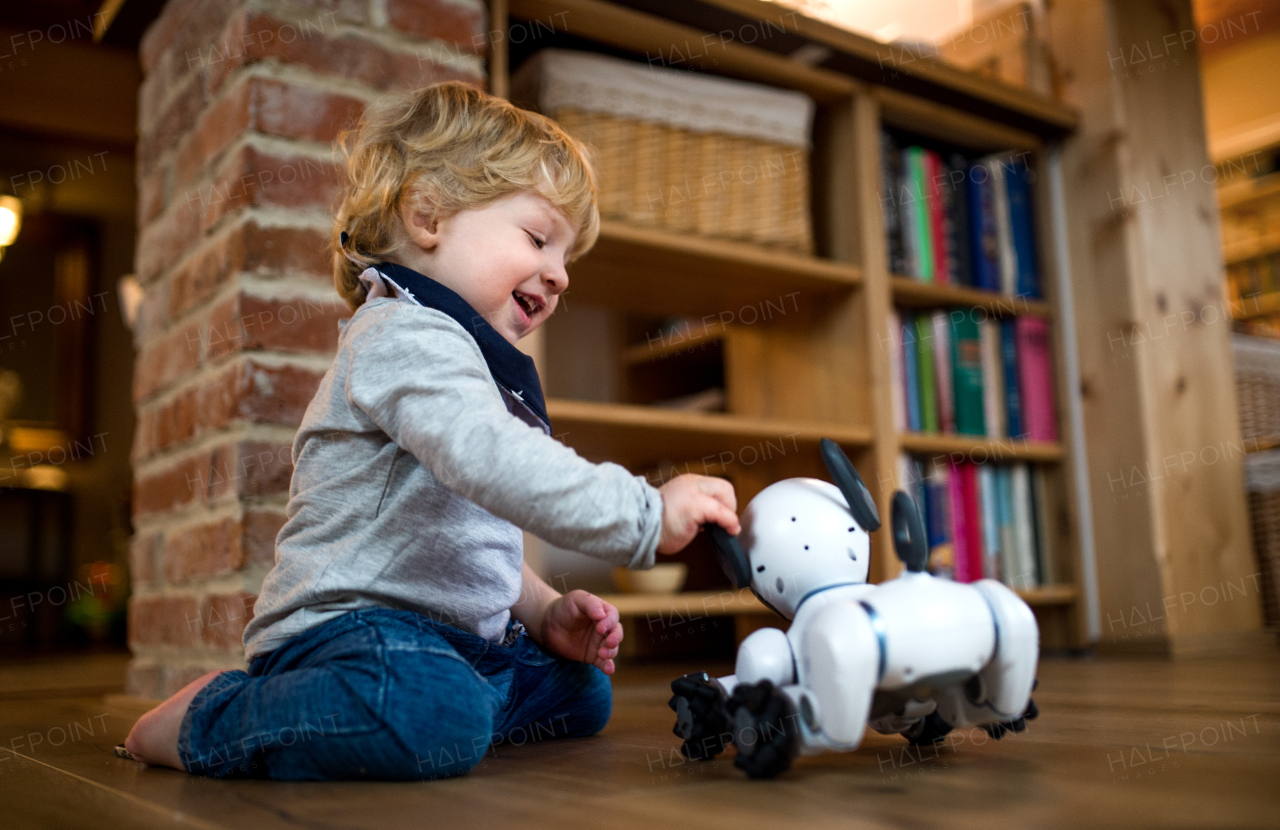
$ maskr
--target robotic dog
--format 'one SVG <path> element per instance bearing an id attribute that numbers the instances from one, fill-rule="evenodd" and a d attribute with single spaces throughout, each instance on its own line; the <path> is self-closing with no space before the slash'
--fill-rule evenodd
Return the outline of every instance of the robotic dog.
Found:
<path id="1" fill-rule="evenodd" d="M 855 750 L 861 743 L 867 724 L 883 734 L 901 733 L 914 745 L 934 744 L 956 727 L 981 726 L 994 737 L 1025 729 L 1025 720 L 1039 714 L 1031 698 L 1038 659 L 1038 626 L 1028 605 L 1005 585 L 989 578 L 965 585 L 927 574 L 928 543 L 917 511 L 909 495 L 899 490 L 891 503 L 894 547 L 906 570 L 897 578 L 878 585 L 866 584 L 871 533 L 881 526 L 874 500 L 840 447 L 826 437 L 819 444 L 823 460 L 836 485 L 813 478 L 789 478 L 766 487 L 747 505 L 738 538 L 709 523 L 719 562 L 735 588 L 749 587 L 766 606 L 793 622 L 787 632 L 767 627 L 748 636 L 738 649 L 734 675 L 714 679 L 702 672 L 673 680 L 670 706 L 676 713 L 675 735 L 683 739 L 682 754 L 693 761 L 713 757 L 732 742 L 738 748 L 735 764 L 753 778 L 770 778 L 788 769 L 794 756 Z"/>

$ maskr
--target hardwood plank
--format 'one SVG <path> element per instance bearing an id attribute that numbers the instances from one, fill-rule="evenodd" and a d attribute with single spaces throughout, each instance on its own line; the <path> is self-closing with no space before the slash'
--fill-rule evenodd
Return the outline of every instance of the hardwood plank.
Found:
<path id="1" fill-rule="evenodd" d="M 571 304 L 575 298 L 607 306 L 662 315 L 706 315 L 711 322 L 757 322 L 782 315 L 801 303 L 814 305 L 833 295 L 848 292 L 860 283 L 860 270 L 857 266 L 745 243 L 680 234 L 603 219 L 599 238 L 593 250 L 569 267 L 570 286 L 564 299 Z"/>
<path id="2" fill-rule="evenodd" d="M 1056 442 L 1038 442 L 1017 438 L 988 439 L 983 437 L 954 434 L 901 433 L 899 440 L 904 451 L 922 454 L 943 454 L 958 453 L 977 463 L 1005 460 L 1018 460 L 1052 462 L 1061 461 L 1064 456 L 1062 445 Z"/>
<path id="3" fill-rule="evenodd" d="M 1052 316 L 1052 307 L 1046 300 L 1011 296 L 958 285 L 939 285 L 904 276 L 895 275 L 891 279 L 894 303 L 915 307 L 941 306 L 980 308 L 999 316 L 1020 314 L 1047 317 Z"/>
<path id="4" fill-rule="evenodd" d="M 823 437 L 830 437 L 842 445 L 860 446 L 870 442 L 870 432 L 866 428 L 842 423 L 761 418 L 713 413 L 703 413 L 639 406 L 553 399 L 546 403 L 556 434 L 586 458 L 593 460 L 609 460 L 631 466 L 647 466 L 665 460 L 710 459 L 713 469 L 718 463 L 716 454 L 726 452 L 745 458 L 749 449 L 755 458 L 799 453 L 803 445 L 815 445 Z"/>

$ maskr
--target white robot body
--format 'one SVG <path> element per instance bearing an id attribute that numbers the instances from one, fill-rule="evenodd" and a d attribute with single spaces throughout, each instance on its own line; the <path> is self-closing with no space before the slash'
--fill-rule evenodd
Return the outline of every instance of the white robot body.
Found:
<path id="1" fill-rule="evenodd" d="M 871 531 L 880 526 L 873 502 L 843 452 L 823 438 L 824 459 L 840 487 L 812 478 L 789 479 L 766 487 L 744 510 L 739 539 L 713 533 L 722 564 L 737 588 L 748 585 L 765 603 L 793 622 L 787 632 L 771 628 L 757 630 L 739 645 L 734 674 L 713 680 L 702 674 L 697 691 L 705 701 L 708 687 L 723 700 L 738 753 L 735 763 L 754 777 L 770 777 L 789 765 L 791 755 L 857 749 L 868 725 L 884 733 L 905 732 L 910 740 L 937 740 L 951 728 L 974 726 L 1020 730 L 1036 710 L 1030 701 L 1038 657 L 1038 630 L 1032 611 L 1018 595 L 994 579 L 964 585 L 924 573 L 927 550 L 916 509 L 904 492 L 894 497 L 894 543 L 907 569 L 897 578 L 876 586 L 866 583 Z M 674 682 L 672 704 L 686 755 L 697 757 L 689 691 L 683 704 L 680 689 L 691 690 L 686 677 Z M 723 731 L 709 755 L 723 749 L 729 733 Z"/>

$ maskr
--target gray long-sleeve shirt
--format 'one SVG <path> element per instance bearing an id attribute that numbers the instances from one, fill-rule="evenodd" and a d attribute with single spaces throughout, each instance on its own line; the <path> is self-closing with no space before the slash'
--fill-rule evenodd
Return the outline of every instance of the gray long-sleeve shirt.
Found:
<path id="1" fill-rule="evenodd" d="M 368 299 L 341 328 L 337 352 L 301 422 L 292 449 L 294 467 L 284 525 L 276 540 L 276 564 L 266 577 L 243 638 L 248 659 L 268 652 L 304 631 L 347 612 L 372 606 L 414 610 L 494 641 L 500 640 L 521 589 L 524 529 L 553 544 L 634 569 L 652 568 L 661 528 L 662 496 L 646 480 L 613 463 L 593 464 L 516 414 L 498 387 L 474 338 L 450 315 L 402 298 Z"/>

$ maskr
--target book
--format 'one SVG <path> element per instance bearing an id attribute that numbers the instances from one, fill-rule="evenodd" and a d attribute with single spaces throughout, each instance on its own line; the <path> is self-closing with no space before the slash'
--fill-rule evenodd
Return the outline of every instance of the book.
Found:
<path id="1" fill-rule="evenodd" d="M 965 537 L 964 550 L 968 558 L 967 571 L 971 582 L 984 577 L 983 529 L 978 480 L 978 465 L 971 463 L 963 463 L 958 466 L 964 518 L 963 529 L 957 524 L 957 534 L 963 532 Z"/>
<path id="2" fill-rule="evenodd" d="M 1055 585 L 1058 580 L 1058 567 L 1056 545 L 1055 523 L 1051 515 L 1054 492 L 1049 478 L 1050 472 L 1040 465 L 1035 465 L 1032 474 L 1032 494 L 1036 520 L 1038 585 Z"/>
<path id="3" fill-rule="evenodd" d="M 922 405 L 920 395 L 920 379 L 916 315 L 904 311 L 902 315 L 901 332 L 903 379 L 906 404 L 907 425 L 910 431 L 922 431 Z"/>
<path id="4" fill-rule="evenodd" d="M 950 315 L 950 328 L 955 430 L 959 434 L 986 435 L 982 345 L 980 339 L 980 326 L 971 313 L 954 314 Z"/>
<path id="5" fill-rule="evenodd" d="M 949 272 L 954 283 L 967 286 L 974 286 L 969 209 L 968 176 L 969 161 L 961 154 L 951 154 L 944 167 L 947 178 L 947 185 L 944 189 L 944 203 L 948 220 L 948 256 Z"/>
<path id="6" fill-rule="evenodd" d="M 1005 157 L 1001 156 L 989 157 L 987 166 L 991 176 L 997 247 L 997 259 L 999 270 L 999 292 L 1012 295 L 1016 292 L 1017 274 L 1017 266 L 1013 244 L 1009 210 L 1007 186 L 1005 182 Z"/>
<path id="7" fill-rule="evenodd" d="M 1008 584 L 1014 588 L 1030 588 L 1036 585 L 1036 572 L 1034 547 L 1035 542 L 1032 518 L 1030 477 L 1027 463 L 1017 463 L 1010 466 L 1010 496 L 1015 540 L 1016 568 Z"/>
<path id="8" fill-rule="evenodd" d="M 946 462 L 937 457 L 930 458 L 924 469 L 926 516 L 925 522 L 930 551 L 929 572 L 939 576 L 954 578 L 954 569 L 952 545 L 952 529 L 950 511 L 950 495 L 949 472 Z"/>
<path id="9" fill-rule="evenodd" d="M 1020 296 L 1041 297 L 1041 290 L 1037 262 L 1034 225 L 1031 200 L 1030 183 L 1031 172 L 1023 162 L 1012 162 L 1004 166 L 1011 235 L 1016 270 L 1015 293 Z"/>
<path id="10" fill-rule="evenodd" d="M 1024 435 L 1021 399 L 1019 390 L 1018 355 L 1014 320 L 1005 319 L 1000 321 L 1001 338 L 1002 369 L 1005 382 L 1005 401 L 1008 437 L 1020 437 Z"/>
<path id="11" fill-rule="evenodd" d="M 976 578 L 972 571 L 972 553 L 970 549 L 970 514 L 967 507 L 964 485 L 963 465 L 949 460 L 948 483 L 949 504 L 951 515 L 953 579 L 958 582 L 971 582 Z"/>
<path id="12" fill-rule="evenodd" d="M 944 178 L 941 159 L 938 153 L 932 150 L 925 150 L 922 158 L 928 197 L 931 240 L 933 260 L 933 281 L 941 285 L 951 282 L 948 266 L 947 217 L 943 196 Z"/>
<path id="13" fill-rule="evenodd" d="M 908 427 L 907 416 L 906 385 L 904 372 L 902 339 L 903 335 L 902 318 L 896 309 L 891 309 L 888 320 L 888 340 L 887 347 L 889 352 L 893 418 L 894 429 L 899 432 L 906 431 Z"/>
<path id="14" fill-rule="evenodd" d="M 925 432 L 937 432 L 939 428 L 939 414 L 935 380 L 935 373 L 932 318 L 928 313 L 921 313 L 916 318 L 916 344 L 918 379 L 918 392 L 920 400 L 921 424 L 920 429 Z"/>
<path id="15" fill-rule="evenodd" d="M 882 189 L 881 204 L 884 219 L 890 269 L 892 273 L 903 274 L 908 273 L 905 255 L 899 198 L 902 176 L 901 153 L 892 136 L 886 131 L 881 132 Z"/>
<path id="16" fill-rule="evenodd" d="M 953 383 L 951 364 L 950 327 L 947 311 L 937 310 L 930 315 L 933 338 L 934 379 L 935 383 L 939 430 L 944 433 L 955 433 L 955 423 Z"/>
<path id="17" fill-rule="evenodd" d="M 1020 567 L 1016 550 L 1017 541 L 1016 537 L 1012 499 L 1011 468 L 1005 465 L 998 465 L 993 468 L 996 497 L 997 528 L 999 540 L 999 556 L 1002 582 L 1012 588 L 1015 583 L 1015 575 L 1019 573 Z"/>
<path id="18" fill-rule="evenodd" d="M 914 275 L 923 281 L 931 283 L 934 279 L 934 262 L 931 220 L 931 211 L 929 206 L 927 176 L 925 165 L 925 151 L 922 147 L 914 146 L 906 150 L 907 172 L 913 197 L 915 226 L 914 241 L 916 249 L 914 253 L 916 268 Z"/>
<path id="19" fill-rule="evenodd" d="M 983 538 L 983 577 L 1001 580 L 1000 555 L 1000 533 L 999 529 L 995 472 L 995 468 L 989 464 L 978 465 L 979 498 L 981 507 Z"/>
<path id="20" fill-rule="evenodd" d="M 974 287 L 990 291 L 999 291 L 1000 284 L 999 271 L 999 251 L 995 220 L 995 205 L 990 171 L 984 161 L 970 165 L 967 178 L 969 186 L 970 241 Z"/>
<path id="21" fill-rule="evenodd" d="M 904 275 L 919 279 L 922 274 L 920 260 L 920 246 L 919 237 L 921 201 L 913 187 L 911 172 L 911 148 L 904 148 L 899 151 L 897 190 L 897 203 L 900 215 L 900 224 L 903 246 Z"/>
<path id="22" fill-rule="evenodd" d="M 1021 423 L 1025 433 L 1033 441 L 1057 441 L 1057 433 L 1048 329 L 1047 320 L 1037 317 L 1021 316 L 1015 319 L 1015 334 L 1017 346 L 1018 374 L 1021 408 Z"/>
<path id="23" fill-rule="evenodd" d="M 1000 338 L 1000 326 L 997 320 L 989 318 L 982 321 L 980 327 L 980 339 L 982 370 L 984 423 L 986 437 L 1004 437 L 1007 433 L 1004 400 L 1004 384 Z"/>

